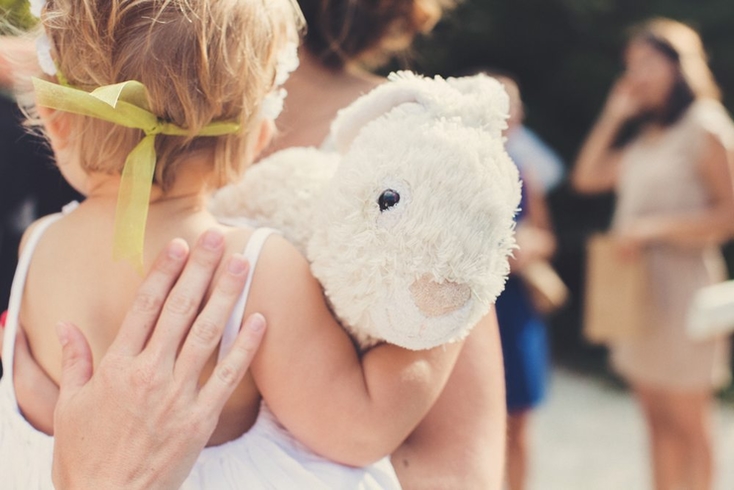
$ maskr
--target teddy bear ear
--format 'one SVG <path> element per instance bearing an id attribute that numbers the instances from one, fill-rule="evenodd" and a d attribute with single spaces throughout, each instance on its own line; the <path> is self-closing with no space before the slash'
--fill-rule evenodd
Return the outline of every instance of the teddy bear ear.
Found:
<path id="1" fill-rule="evenodd" d="M 477 74 L 477 75 L 458 78 L 447 78 L 447 83 L 461 94 L 459 105 L 460 116 L 465 126 L 478 127 L 486 130 L 496 137 L 500 137 L 507 126 L 507 120 L 509 116 L 510 104 L 510 99 L 503 85 L 496 79 L 485 74 Z"/>
<path id="2" fill-rule="evenodd" d="M 351 104 L 338 112 L 337 116 L 331 124 L 330 137 L 337 151 L 344 154 L 358 134 L 367 124 L 403 104 L 419 102 L 422 89 L 420 82 L 423 78 L 411 73 L 404 73 L 405 80 L 411 79 L 414 83 L 397 83 L 389 82 L 381 85 L 359 98 Z"/>
<path id="3" fill-rule="evenodd" d="M 508 127 L 506 122 L 509 111 L 509 98 L 502 84 L 495 79 L 483 74 L 468 77 L 444 79 L 440 77 L 428 78 L 406 71 L 389 74 L 388 82 L 379 86 L 340 111 L 331 126 L 330 139 L 338 152 L 345 154 L 363 127 L 399 106 L 408 103 L 415 103 L 428 119 L 458 118 L 462 125 L 487 131 L 494 137 L 501 138 L 503 131 Z"/>

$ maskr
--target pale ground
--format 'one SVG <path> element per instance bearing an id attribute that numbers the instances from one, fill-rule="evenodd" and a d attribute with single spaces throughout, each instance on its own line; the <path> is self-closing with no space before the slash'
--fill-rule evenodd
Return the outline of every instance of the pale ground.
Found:
<path id="1" fill-rule="evenodd" d="M 645 430 L 641 416 L 629 393 L 608 386 L 596 379 L 560 368 L 554 371 L 548 400 L 537 412 L 533 421 L 533 455 L 529 490 L 651 490 Z M 718 405 L 717 410 L 717 425 L 716 438 L 719 462 L 715 490 L 734 490 L 734 407 Z"/>

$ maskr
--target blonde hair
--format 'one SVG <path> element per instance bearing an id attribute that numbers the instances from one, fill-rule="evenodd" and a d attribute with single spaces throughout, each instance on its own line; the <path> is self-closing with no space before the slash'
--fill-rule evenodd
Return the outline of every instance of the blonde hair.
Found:
<path id="1" fill-rule="evenodd" d="M 155 181 L 165 190 L 169 189 L 185 156 L 194 152 L 203 153 L 210 157 L 214 187 L 222 186 L 242 174 L 247 156 L 249 136 L 260 122 L 259 111 L 263 98 L 273 89 L 277 56 L 287 42 L 296 40 L 300 17 L 298 9 L 290 0 L 50 0 L 44 11 L 42 23 L 51 41 L 57 66 L 70 85 L 86 90 L 135 79 L 147 86 L 151 111 L 161 119 L 187 129 L 190 135 L 183 137 L 159 135 L 156 142 L 157 159 Z M 143 137 L 142 132 L 83 116 L 64 114 L 70 121 L 74 155 L 86 172 L 120 173 L 127 155 Z M 196 137 L 198 131 L 213 121 L 237 121 L 244 130 L 237 134 L 215 137 Z"/>
<path id="2" fill-rule="evenodd" d="M 668 50 L 678 63 L 682 78 L 690 88 L 695 98 L 704 98 L 721 99 L 721 91 L 708 65 L 708 58 L 700 35 L 691 27 L 683 23 L 667 18 L 653 18 L 632 31 L 631 41 L 654 42 L 660 48 Z"/>

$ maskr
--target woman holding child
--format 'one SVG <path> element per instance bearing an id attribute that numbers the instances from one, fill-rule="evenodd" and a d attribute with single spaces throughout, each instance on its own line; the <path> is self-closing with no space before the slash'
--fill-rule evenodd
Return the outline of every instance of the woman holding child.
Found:
<path id="1" fill-rule="evenodd" d="M 322 310 L 323 300 L 312 278 L 302 283 L 291 281 L 294 295 L 287 308 L 297 316 L 289 319 L 285 310 L 274 304 L 284 299 L 284 292 L 271 290 L 269 284 L 277 284 L 278 271 L 303 271 L 303 260 L 293 256 L 293 263 L 283 263 L 289 254 L 287 245 L 272 237 L 265 245 L 259 261 L 256 254 L 249 257 L 252 269 L 257 264 L 250 304 L 236 322 L 241 325 L 246 312 L 262 311 L 268 319 L 268 332 L 250 373 L 235 388 L 209 441 L 211 446 L 246 437 L 240 435 L 252 425 L 257 411 L 252 411 L 263 387 L 269 387 L 269 393 L 262 392 L 273 411 L 302 440 L 322 454 L 338 462 L 366 467 L 357 474 L 386 488 L 396 483 L 390 464 L 383 461 L 373 464 L 388 447 L 400 447 L 393 455 L 393 463 L 404 486 L 419 485 L 418 478 L 429 478 L 431 483 L 443 487 L 465 488 L 469 486 L 498 487 L 501 476 L 504 422 L 501 361 L 495 320 L 492 315 L 483 320 L 461 350 L 461 344 L 445 350 L 411 353 L 389 346 L 381 346 L 370 351 L 361 359 L 354 359 L 354 349 L 338 326 L 309 335 L 306 328 L 296 337 L 291 330 L 279 328 L 309 319 L 316 329 L 334 323 L 329 313 Z M 231 83 L 223 93 L 218 84 L 235 78 L 224 69 L 219 73 L 216 59 L 209 52 L 205 67 L 202 51 L 190 50 L 184 40 L 170 53 L 170 40 L 190 28 L 184 21 L 187 8 L 200 8 L 173 4 L 165 10 L 129 17 L 130 25 L 124 21 L 131 12 L 109 10 L 90 1 L 69 0 L 56 2 L 47 8 L 46 17 L 52 23 L 51 36 L 59 72 L 71 86 L 94 88 L 127 79 L 143 81 L 151 97 L 150 111 L 162 113 L 179 127 L 189 127 L 190 134 L 183 137 L 161 135 L 155 145 L 158 156 L 146 237 L 146 250 L 159 249 L 173 236 L 184 236 L 190 244 L 206 228 L 216 227 L 201 210 L 201 182 L 216 186 L 216 180 L 238 173 L 238 167 L 223 167 L 210 175 L 210 155 L 227 165 L 226 155 L 246 155 L 251 159 L 268 141 L 268 124 L 258 125 L 257 119 L 241 120 L 240 125 L 250 131 L 244 141 L 224 134 L 215 138 L 196 138 L 195 128 L 204 135 L 212 122 L 237 119 L 237 109 L 243 103 L 252 105 L 244 114 L 256 114 L 257 100 L 247 97 L 266 97 L 267 78 L 274 59 L 274 46 L 251 41 L 258 36 L 272 40 L 289 31 L 287 17 L 273 2 L 266 7 L 244 6 L 253 2 L 241 2 L 242 11 L 210 6 L 190 12 L 203 27 L 225 24 L 242 33 L 237 50 L 253 46 L 263 50 L 251 54 L 262 65 L 245 67 L 250 71 L 241 92 L 232 92 Z M 107 304 L 106 309 L 73 308 L 74 300 L 54 293 L 54 304 L 43 303 L 45 308 L 20 307 L 20 318 L 38 360 L 57 381 L 60 377 L 61 351 L 41 333 L 54 317 L 73 318 L 79 325 L 120 325 L 133 298 L 141 280 L 121 270 L 110 274 L 115 283 L 97 284 L 101 278 L 92 271 L 116 269 L 120 265 L 92 263 L 90 254 L 78 254 L 86 245 L 99 249 L 111 248 L 116 239 L 113 223 L 107 221 L 113 214 L 117 185 L 124 184 L 124 177 L 114 176 L 124 166 L 105 168 L 98 166 L 107 159 L 111 165 L 124 153 L 135 150 L 140 134 L 105 123 L 112 146 L 94 149 L 84 143 L 84 137 L 68 138 L 72 134 L 85 134 L 101 123 L 97 120 L 83 132 L 68 132 L 71 124 L 92 124 L 85 118 L 73 119 L 61 108 L 61 114 L 44 111 L 43 117 L 63 170 L 92 196 L 83 205 L 57 221 L 42 224 L 55 239 L 44 241 L 40 233 L 30 236 L 39 240 L 22 299 L 25 304 L 37 304 L 35 298 L 60 284 L 75 276 L 81 289 L 88 291 L 91 284 L 99 294 L 84 304 Z M 199 260 L 190 265 L 203 277 L 222 254 L 242 249 L 252 233 L 248 230 L 214 230 L 207 233 L 197 247 Z M 204 367 L 205 378 L 214 371 L 231 381 L 232 373 L 240 373 L 253 344 L 253 334 L 242 333 L 229 355 L 233 363 L 223 369 L 210 360 Z M 208 325 L 207 346 L 218 339 L 218 322 L 211 317 L 195 323 L 189 339 L 184 342 L 177 365 L 184 365 L 194 359 L 197 332 Z M 243 257 L 235 258 L 217 272 L 230 293 L 244 280 L 252 280 Z M 409 389 L 392 376 L 390 381 L 379 376 L 386 365 L 391 373 L 410 368 L 415 362 L 428 363 L 427 377 Z M 105 359 L 104 351 L 130 339 L 112 341 L 116 330 L 85 331 L 96 359 Z M 303 371 L 309 379 L 283 378 L 278 358 L 293 363 L 302 353 L 317 363 Z M 123 41 L 137 39 L 145 24 L 131 19 L 161 19 L 156 13 L 169 16 L 163 25 L 183 30 L 164 33 L 152 24 L 148 27 L 148 44 L 141 46 L 125 45 Z M 171 60 L 169 79 L 164 84 L 146 75 L 146 56 L 154 56 L 165 70 Z M 183 341 L 182 333 L 160 331 L 160 325 L 151 337 L 146 350 Z M 352 370 L 357 373 L 364 369 L 361 375 L 372 386 L 371 403 L 358 393 L 360 383 L 346 375 Z M 78 242 L 77 238 L 89 236 L 84 227 L 99 219 L 99 244 Z M 81 345 L 76 328 L 62 328 L 62 343 L 77 348 Z M 194 34 L 207 41 L 199 46 L 227 48 L 206 36 L 216 36 L 216 29 L 205 29 Z M 42 280 L 33 270 L 52 271 L 59 263 L 57 256 L 68 262 L 56 279 L 45 274 Z M 328 395 L 322 398 L 318 384 L 314 384 L 314 372 L 324 373 Z M 177 56 L 192 61 L 189 73 L 181 74 L 173 66 L 180 66 Z M 74 25 L 64 25 L 65 18 L 50 15 L 56 8 L 63 9 L 73 19 Z M 396 396 L 408 396 L 416 410 L 407 410 L 398 403 Z M 345 383 L 334 384 L 329 358 Z M 180 312 L 192 322 L 196 309 L 186 308 Z M 107 19 L 105 35 L 97 31 L 100 18 Z M 141 256 L 145 269 L 153 263 L 153 255 Z M 352 444 L 363 432 L 370 444 Z M 295 406 L 287 400 L 300 391 L 303 395 Z M 431 2 L 411 2 L 410 14 L 420 11 L 417 5 Z M 178 310 L 174 296 L 168 302 L 168 310 Z M 365 413 L 364 424 L 355 421 L 355 413 Z M 250 21 L 253 12 L 263 16 L 260 23 Z M 177 254 L 179 259 L 187 253 L 180 242 Z M 329 432 L 320 428 L 320 419 L 328 422 Z M 332 413 L 324 408 L 332 404 L 341 410 Z M 347 418 L 343 427 L 339 428 L 339 413 Z M 74 256 L 85 256 L 85 263 L 76 264 Z M 343 389 L 344 399 L 336 403 L 337 393 Z M 383 395 L 390 403 L 383 404 L 375 398 Z M 177 81 L 180 76 L 194 77 L 188 82 Z M 208 473 L 200 468 L 193 471 L 200 476 Z M 170 227 L 174 223 L 182 223 L 185 229 Z M 32 250 L 36 243 L 30 239 L 27 250 Z M 19 392 L 19 406 L 34 402 L 21 400 Z M 244 14 L 246 8 L 264 8 Z M 306 309 L 299 313 L 295 307 L 300 304 Z M 192 81 L 196 92 L 187 92 Z M 155 2 L 141 2 L 142 9 Z M 179 101 L 169 98 L 171 89 Z M 85 19 L 94 19 L 94 26 L 87 24 Z M 156 450 L 143 445 L 140 451 Z M 73 477 L 69 471 L 56 473 Z M 466 392 L 476 394 L 469 401 Z M 294 478 L 307 478 L 311 475 L 302 474 Z M 90 275 L 77 274 L 89 269 Z M 289 352 L 288 344 L 298 349 Z M 213 298 L 222 290 L 214 289 Z M 448 383 L 442 394 L 439 388 Z M 360 93 L 353 90 L 353 99 Z"/>
<path id="2" fill-rule="evenodd" d="M 725 337 L 701 341 L 688 338 L 685 323 L 687 310 L 698 289 L 726 278 L 719 245 L 734 235 L 734 200 L 732 182 L 734 125 L 721 104 L 721 94 L 709 68 L 701 39 L 692 28 L 670 19 L 654 19 L 632 34 L 625 51 L 626 71 L 613 88 L 603 112 L 580 152 L 572 180 L 577 190 L 592 193 L 616 190 L 618 198 L 613 226 L 623 255 L 643 254 L 651 283 L 650 326 L 637 337 L 618 341 L 611 346 L 613 366 L 631 384 L 645 414 L 650 435 L 656 490 L 668 490 L 680 488 L 711 489 L 713 484 L 712 394 L 729 380 L 729 349 Z"/>

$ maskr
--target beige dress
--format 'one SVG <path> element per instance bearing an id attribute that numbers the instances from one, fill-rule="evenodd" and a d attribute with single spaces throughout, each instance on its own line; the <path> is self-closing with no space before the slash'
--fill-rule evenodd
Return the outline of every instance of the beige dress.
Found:
<path id="1" fill-rule="evenodd" d="M 649 387 L 680 391 L 688 391 L 717 388 L 727 383 L 730 376 L 728 338 L 705 341 L 693 341 L 687 337 L 685 325 L 687 312 L 693 296 L 698 288 L 726 279 L 725 265 L 718 247 L 687 249 L 666 245 L 654 245 L 646 254 L 651 279 L 650 312 L 651 323 L 647 331 L 635 339 L 621 341 L 612 346 L 612 363 L 616 370 L 631 383 Z M 617 192 L 618 198 L 613 227 L 619 229 L 641 217 L 695 214 L 709 206 L 710 196 L 698 170 L 706 134 L 714 134 L 730 149 L 734 148 L 734 125 L 722 105 L 712 100 L 700 100 L 693 103 L 679 121 L 654 140 L 636 139 L 624 152 Z"/>

